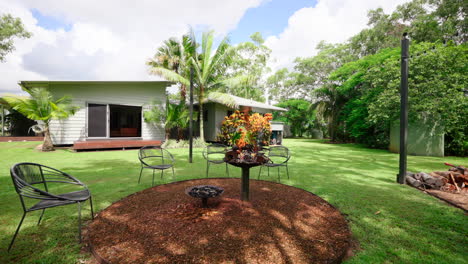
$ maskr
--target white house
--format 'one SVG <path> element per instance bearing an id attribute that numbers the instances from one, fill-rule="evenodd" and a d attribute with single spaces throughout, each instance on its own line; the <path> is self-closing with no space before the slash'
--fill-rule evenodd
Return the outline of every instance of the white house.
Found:
<path id="1" fill-rule="evenodd" d="M 273 111 L 287 111 L 287 109 L 244 98 L 232 95 L 228 95 L 231 99 L 229 105 L 226 105 L 226 100 L 218 100 L 215 98 L 207 98 L 203 104 L 204 112 L 204 135 L 206 141 L 216 141 L 218 135 L 221 131 L 221 124 L 225 116 L 231 115 L 235 110 L 239 110 L 249 112 L 262 113 L 260 114 L 270 113 Z M 273 137 L 278 139 L 280 135 L 282 140 L 283 124 L 280 122 L 273 122 L 272 127 Z M 197 129 L 200 126 L 196 126 Z"/>
<path id="2" fill-rule="evenodd" d="M 146 123 L 143 119 L 143 112 L 150 107 L 150 102 L 155 99 L 163 104 L 166 100 L 166 88 L 174 83 L 162 81 L 22 81 L 18 84 L 26 91 L 32 88 L 39 87 L 48 89 L 56 99 L 66 95 L 71 96 L 74 104 L 80 108 L 74 115 L 65 120 L 51 122 L 51 135 L 54 145 L 74 145 L 74 149 L 109 148 L 136 147 L 151 144 L 156 144 L 164 140 L 164 127 Z"/>

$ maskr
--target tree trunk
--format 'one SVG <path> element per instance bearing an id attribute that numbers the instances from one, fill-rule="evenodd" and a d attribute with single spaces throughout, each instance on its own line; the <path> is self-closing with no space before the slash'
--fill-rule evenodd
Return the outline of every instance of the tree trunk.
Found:
<path id="1" fill-rule="evenodd" d="M 205 141 L 204 136 L 204 117 L 203 104 L 201 99 L 199 103 L 200 118 L 199 123 L 200 135 L 200 139 L 203 141 Z"/>
<path id="2" fill-rule="evenodd" d="M 45 127 L 44 132 L 44 141 L 42 147 L 42 151 L 46 152 L 49 151 L 53 151 L 54 149 L 54 147 L 50 136 L 49 125 L 46 123 L 44 127 Z"/>
<path id="3" fill-rule="evenodd" d="M 165 141 L 167 142 L 168 141 L 170 137 L 170 133 L 171 129 L 167 129 L 166 127 L 165 132 Z"/>
<path id="4" fill-rule="evenodd" d="M 199 89 L 199 97 L 198 95 L 199 105 L 200 117 L 199 124 L 200 134 L 200 138 L 203 142 L 205 141 L 204 134 L 204 113 L 203 109 L 204 91 L 204 86 L 200 85 Z"/>
<path id="5" fill-rule="evenodd" d="M 180 89 L 181 103 L 182 101 L 185 105 L 186 101 L 186 92 L 187 94 L 186 90 L 187 90 L 185 85 L 183 84 L 182 83 Z"/>

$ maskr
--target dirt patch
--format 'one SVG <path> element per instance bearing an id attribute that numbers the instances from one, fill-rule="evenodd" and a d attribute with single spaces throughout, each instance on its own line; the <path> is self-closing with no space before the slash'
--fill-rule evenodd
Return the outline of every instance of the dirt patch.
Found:
<path id="1" fill-rule="evenodd" d="M 350 246 L 351 235 L 346 220 L 338 210 L 319 197 L 301 189 L 266 181 L 251 180 L 250 186 L 251 202 L 243 202 L 239 199 L 240 193 L 240 179 L 201 179 L 180 182 L 154 187 L 129 196 L 115 203 L 101 212 L 89 226 L 88 239 L 93 252 L 101 258 L 101 262 L 114 263 L 340 263 Z M 187 187 L 204 184 L 215 185 L 224 188 L 224 194 L 218 198 L 213 198 L 208 201 L 208 208 L 202 208 L 200 200 L 187 196 L 184 192 Z"/>
<path id="2" fill-rule="evenodd" d="M 457 193 L 443 192 L 445 191 L 426 189 L 428 190 L 424 190 L 431 195 L 436 197 L 452 205 L 461 209 L 465 210 L 465 212 L 468 212 L 468 192 Z"/>

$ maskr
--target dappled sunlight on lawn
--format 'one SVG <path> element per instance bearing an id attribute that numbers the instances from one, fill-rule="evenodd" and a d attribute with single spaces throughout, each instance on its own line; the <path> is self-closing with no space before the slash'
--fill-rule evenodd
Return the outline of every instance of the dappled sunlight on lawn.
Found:
<path id="1" fill-rule="evenodd" d="M 465 216 L 462 211 L 449 206 L 444 203 L 413 188 L 395 183 L 398 170 L 398 155 L 384 150 L 368 149 L 351 144 L 328 144 L 318 140 L 298 139 L 286 139 L 283 144 L 291 149 L 292 157 L 289 163 L 290 180 L 282 167 L 280 171 L 280 182 L 312 192 L 334 205 L 346 216 L 354 235 L 362 249 L 348 262 L 353 263 L 411 262 L 417 259 L 423 259 L 430 263 L 462 263 L 465 255 L 464 247 L 468 242 L 464 234 L 468 233 Z M 76 177 L 90 187 L 96 211 L 100 211 L 117 201 L 131 194 L 151 187 L 152 172 L 144 172 L 140 184 L 137 184 L 140 168 L 136 150 L 87 152 L 76 153 L 61 149 L 48 153 L 41 153 L 34 150 L 37 142 L 0 143 L 0 209 L 0 263 L 20 262 L 33 263 L 43 259 L 48 263 L 72 263 L 79 258 L 83 258 L 76 243 L 77 208 L 73 205 L 48 209 L 40 226 L 36 226 L 40 212 L 28 214 L 10 255 L 6 253 L 6 249 L 21 217 L 21 206 L 13 187 L 9 173 L 9 167 L 18 162 L 28 161 L 40 163 L 62 170 Z M 204 178 L 206 174 L 206 163 L 201 154 L 202 149 L 194 149 L 194 164 L 188 163 L 188 149 L 170 149 L 176 160 L 174 177 L 168 172 L 162 179 L 157 174 L 155 178 L 155 185 L 190 179 Z M 468 164 L 468 158 L 450 157 L 441 158 L 408 156 L 408 170 L 414 172 L 445 170 L 444 162 L 455 164 Z M 250 214 L 268 213 L 278 221 L 283 228 L 287 229 L 292 226 L 306 234 L 301 218 L 316 217 L 308 214 L 298 215 L 294 221 L 283 218 L 280 212 L 255 212 Z M 226 177 L 224 166 L 211 166 L 209 177 Z M 262 170 L 261 180 L 278 182 L 277 169 L 271 169 L 268 178 L 266 170 Z M 265 242 L 261 247 L 270 248 L 272 254 L 283 254 L 281 246 Z M 229 166 L 230 177 L 239 178 L 241 174 L 240 169 Z M 89 206 L 86 202 L 82 213 L 84 221 L 90 220 Z M 251 169 L 251 179 L 257 179 L 259 168 Z M 246 236 L 233 230 L 231 236 Z M 41 253 L 36 256 L 32 253 L 33 248 Z M 253 249 L 245 254 L 255 254 Z M 206 243 L 201 236 L 199 243 Z M 177 252 L 168 246 L 167 250 Z"/>

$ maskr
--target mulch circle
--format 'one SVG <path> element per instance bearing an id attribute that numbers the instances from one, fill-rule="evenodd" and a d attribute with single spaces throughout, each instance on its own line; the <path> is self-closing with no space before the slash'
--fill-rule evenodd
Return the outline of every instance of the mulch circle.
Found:
<path id="1" fill-rule="evenodd" d="M 240 179 L 230 178 L 214 179 L 210 178 L 184 181 L 153 187 L 128 196 L 106 208 L 88 226 L 88 242 L 97 260 L 102 263 L 340 263 L 351 245 L 351 234 L 346 220 L 338 210 L 321 198 L 307 191 L 286 185 L 266 181 L 250 180 L 250 202 L 240 201 Z M 202 208 L 200 200 L 187 196 L 184 190 L 193 185 L 214 185 L 224 188 L 224 193 L 221 197 L 208 199 L 208 208 Z"/>

